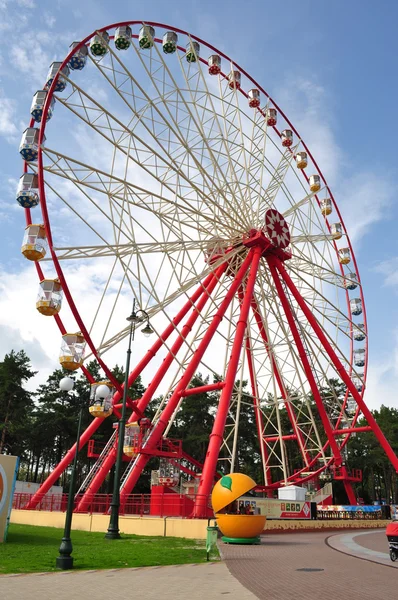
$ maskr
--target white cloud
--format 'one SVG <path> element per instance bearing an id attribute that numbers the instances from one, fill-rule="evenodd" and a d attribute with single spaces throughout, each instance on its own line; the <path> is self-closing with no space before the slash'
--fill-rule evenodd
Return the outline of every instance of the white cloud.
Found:
<path id="1" fill-rule="evenodd" d="M 18 133 L 18 130 L 15 124 L 16 109 L 15 108 L 15 100 L 6 97 L 0 88 L 0 102 L 1 106 L 0 117 L 0 135 L 6 138 L 8 142 L 14 143 L 15 137 Z"/>
<path id="2" fill-rule="evenodd" d="M 376 266 L 375 271 L 381 273 L 385 276 L 384 284 L 389 287 L 398 287 L 398 257 L 393 257 L 393 258 L 383 261 L 378 265 Z"/>
<path id="3" fill-rule="evenodd" d="M 34 0 L 17 0 L 17 4 L 22 7 L 25 8 L 32 9 L 36 7 Z"/>
<path id="4" fill-rule="evenodd" d="M 43 15 L 43 20 L 47 27 L 52 28 L 53 28 L 56 22 L 56 18 L 50 13 L 47 11 L 45 11 Z"/>

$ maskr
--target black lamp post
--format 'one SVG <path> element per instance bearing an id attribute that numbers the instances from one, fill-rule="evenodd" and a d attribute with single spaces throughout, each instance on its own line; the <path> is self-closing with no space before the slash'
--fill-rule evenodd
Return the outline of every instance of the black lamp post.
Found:
<path id="1" fill-rule="evenodd" d="M 59 550 L 59 555 L 56 559 L 56 567 L 63 570 L 72 569 L 73 567 L 73 558 L 71 554 L 73 550 L 72 542 L 70 537 L 74 503 L 77 460 L 78 462 L 79 444 L 81 429 L 83 409 L 83 405 L 81 405 L 79 415 L 75 453 L 74 457 L 69 488 L 68 499 L 63 536 Z M 68 392 L 72 390 L 75 382 L 71 378 L 65 377 L 60 382 L 60 389 L 63 391 Z"/>
<path id="2" fill-rule="evenodd" d="M 119 524 L 120 494 L 120 482 L 122 461 L 126 419 L 126 404 L 128 392 L 128 380 L 130 367 L 131 345 L 135 335 L 135 329 L 137 324 L 146 319 L 146 324 L 142 331 L 146 337 L 153 333 L 149 321 L 149 317 L 145 310 L 136 310 L 136 303 L 134 298 L 132 313 L 127 319 L 130 324 L 129 339 L 126 362 L 125 376 L 122 405 L 122 412 L 118 427 L 118 442 L 114 478 L 114 486 L 111 505 L 110 521 L 107 532 L 104 537 L 107 539 L 120 539 Z"/>

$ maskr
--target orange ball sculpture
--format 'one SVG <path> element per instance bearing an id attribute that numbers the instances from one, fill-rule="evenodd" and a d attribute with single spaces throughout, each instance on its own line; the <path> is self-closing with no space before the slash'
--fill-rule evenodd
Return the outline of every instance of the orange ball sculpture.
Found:
<path id="1" fill-rule="evenodd" d="M 256 485 L 255 481 L 247 475 L 240 473 L 231 473 L 233 474 L 223 476 L 215 485 L 212 492 L 212 504 L 216 517 L 218 526 L 223 534 L 222 541 L 229 543 L 233 543 L 248 544 L 259 543 L 260 539 L 259 536 L 264 529 L 266 520 L 266 516 L 253 514 L 245 515 L 236 514 L 235 508 L 240 497 L 253 489 Z"/>

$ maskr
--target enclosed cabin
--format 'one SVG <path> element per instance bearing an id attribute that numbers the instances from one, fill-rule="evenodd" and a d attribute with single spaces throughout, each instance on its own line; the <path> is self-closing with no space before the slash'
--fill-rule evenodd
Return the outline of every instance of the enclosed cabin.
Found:
<path id="1" fill-rule="evenodd" d="M 358 286 L 358 279 L 356 273 L 348 273 L 345 277 L 343 284 L 345 289 L 350 290 L 355 290 Z"/>
<path id="2" fill-rule="evenodd" d="M 358 392 L 362 392 L 363 388 L 363 374 L 358 375 L 360 376 L 354 376 L 352 379 L 353 382 L 355 387 Z"/>
<path id="3" fill-rule="evenodd" d="M 29 260 L 34 261 L 40 261 L 46 254 L 48 245 L 46 236 L 45 227 L 43 224 L 30 224 L 25 229 L 25 233 L 21 249 L 22 254 Z"/>
<path id="4" fill-rule="evenodd" d="M 31 209 L 35 207 L 39 204 L 38 182 L 38 178 L 37 174 L 31 173 L 24 173 L 20 178 L 17 190 L 16 197 L 17 201 L 21 207 Z"/>
<path id="5" fill-rule="evenodd" d="M 187 62 L 191 63 L 196 62 L 199 57 L 200 53 L 200 47 L 199 43 L 195 41 L 191 41 L 186 47 L 186 58 Z"/>
<path id="6" fill-rule="evenodd" d="M 71 57 L 68 63 L 68 67 L 72 70 L 82 70 L 85 66 L 87 61 L 88 53 L 88 47 L 84 44 L 78 49 L 77 49 Z M 74 42 L 70 45 L 70 49 L 74 49 L 79 46 L 80 42 Z"/>
<path id="7" fill-rule="evenodd" d="M 102 31 L 91 38 L 90 42 L 90 46 L 89 44 L 91 54 L 96 58 L 100 58 L 106 55 L 108 51 L 109 47 L 108 46 L 110 37 L 107 31 Z"/>
<path id="8" fill-rule="evenodd" d="M 352 298 L 350 301 L 350 306 L 351 314 L 355 316 L 361 315 L 362 311 L 362 302 L 360 298 Z"/>
<path id="9" fill-rule="evenodd" d="M 339 263 L 345 265 L 349 263 L 351 259 L 350 250 L 347 246 L 346 248 L 340 248 L 338 251 Z"/>
<path id="10" fill-rule="evenodd" d="M 295 159 L 297 168 L 301 170 L 306 168 L 308 165 L 308 157 L 306 152 L 302 151 L 297 153 Z"/>
<path id="11" fill-rule="evenodd" d="M 158 481 L 159 485 L 171 487 L 177 486 L 179 482 L 179 471 L 177 467 L 167 459 L 163 457 L 159 459 Z"/>
<path id="12" fill-rule="evenodd" d="M 233 70 L 229 73 L 228 80 L 228 84 L 231 90 L 232 89 L 236 89 L 236 90 L 240 89 L 241 85 L 241 74 L 239 71 Z"/>
<path id="13" fill-rule="evenodd" d="M 139 453 L 141 444 L 140 425 L 136 422 L 132 423 L 126 423 L 125 430 L 123 446 L 123 451 L 125 455 L 131 458 L 135 457 Z"/>
<path id="14" fill-rule="evenodd" d="M 76 333 L 67 333 L 62 336 L 62 340 L 59 361 L 62 367 L 65 369 L 73 371 L 78 369 L 83 365 L 86 343 L 83 335 L 80 331 Z"/>
<path id="15" fill-rule="evenodd" d="M 42 119 L 44 106 L 47 98 L 48 92 L 47 90 L 38 90 L 34 95 L 32 101 L 30 113 L 32 117 L 36 122 L 40 123 Z M 47 112 L 46 121 L 50 120 L 52 116 L 55 102 L 55 98 L 52 97 L 49 104 Z"/>
<path id="16" fill-rule="evenodd" d="M 90 399 L 89 412 L 94 417 L 105 418 L 111 415 L 113 411 L 113 405 L 112 401 L 115 389 L 110 381 L 106 380 L 91 384 L 90 391 Z"/>
<path id="17" fill-rule="evenodd" d="M 358 349 L 354 351 L 354 361 L 355 365 L 359 367 L 363 367 L 365 364 L 365 350 L 363 349 Z"/>
<path id="18" fill-rule="evenodd" d="M 19 148 L 19 151 L 23 159 L 27 162 L 34 162 L 38 159 L 39 141 L 40 130 L 37 128 L 28 128 L 23 132 Z M 42 146 L 45 142 L 45 136 L 43 135 Z"/>
<path id="19" fill-rule="evenodd" d="M 333 209 L 332 206 L 332 201 L 329 197 L 324 199 L 320 201 L 320 206 L 321 212 L 323 216 L 327 216 L 331 214 Z"/>
<path id="20" fill-rule="evenodd" d="M 273 127 L 276 125 L 277 121 L 277 110 L 274 108 L 268 108 L 266 111 L 266 116 L 267 126 Z"/>
<path id="21" fill-rule="evenodd" d="M 284 129 L 281 134 L 282 144 L 283 147 L 291 147 L 293 143 L 293 134 L 292 130 L 288 129 Z"/>
<path id="22" fill-rule="evenodd" d="M 62 303 L 62 288 L 58 279 L 43 279 L 39 285 L 39 290 L 36 305 L 37 310 L 43 315 L 48 316 L 54 316 L 60 312 Z"/>
<path id="23" fill-rule="evenodd" d="M 355 341 L 361 341 L 365 340 L 366 336 L 365 331 L 365 325 L 362 323 L 355 325 L 353 336 Z"/>
<path id="24" fill-rule="evenodd" d="M 319 191 L 321 188 L 321 179 L 319 175 L 318 174 L 314 174 L 309 177 L 309 183 L 311 192 L 315 193 Z"/>
<path id="25" fill-rule="evenodd" d="M 177 47 L 178 39 L 178 35 L 174 32 L 170 31 L 165 33 L 163 37 L 162 44 L 163 52 L 167 54 L 172 54 L 176 51 Z"/>
<path id="26" fill-rule="evenodd" d="M 333 239 L 337 240 L 341 239 L 342 235 L 343 235 L 342 224 L 339 222 L 338 222 L 330 225 L 330 232 L 333 237 Z"/>
<path id="27" fill-rule="evenodd" d="M 117 28 L 115 32 L 114 39 L 115 47 L 119 50 L 126 50 L 130 47 L 132 39 L 132 31 L 129 25 L 125 26 L 121 26 Z"/>
<path id="28" fill-rule="evenodd" d="M 248 99 L 249 107 L 252 108 L 258 108 L 260 105 L 260 90 L 254 88 L 248 91 Z"/>
<path id="29" fill-rule="evenodd" d="M 353 397 L 349 396 L 347 399 L 346 408 L 346 413 L 350 416 L 351 416 L 355 415 L 357 408 L 357 404 Z"/>
<path id="30" fill-rule="evenodd" d="M 154 43 L 155 31 L 155 30 L 152 26 L 146 25 L 142 25 L 144 26 L 140 29 L 139 36 L 139 45 L 141 49 L 148 49 L 152 47 Z"/>
<path id="31" fill-rule="evenodd" d="M 66 65 L 61 70 L 62 62 L 54 62 L 50 65 L 44 88 L 48 90 L 52 84 L 59 71 L 59 74 L 53 92 L 60 92 L 64 91 L 67 85 L 67 81 L 62 77 L 68 77 L 70 73 L 69 67 Z"/>
<path id="32" fill-rule="evenodd" d="M 211 55 L 208 59 L 208 71 L 210 75 L 216 75 L 220 74 L 221 70 L 221 57 L 218 55 Z"/>

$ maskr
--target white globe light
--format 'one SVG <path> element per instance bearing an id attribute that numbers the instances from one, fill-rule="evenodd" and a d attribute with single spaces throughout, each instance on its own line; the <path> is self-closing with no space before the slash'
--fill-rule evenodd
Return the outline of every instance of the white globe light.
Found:
<path id="1" fill-rule="evenodd" d="M 110 390 L 108 386 L 104 384 L 102 384 L 97 387 L 95 396 L 99 399 L 104 399 L 108 397 L 110 393 Z"/>
<path id="2" fill-rule="evenodd" d="M 61 379 L 59 383 L 59 388 L 63 391 L 68 392 L 72 390 L 74 386 L 74 380 L 68 377 L 65 377 Z"/>

